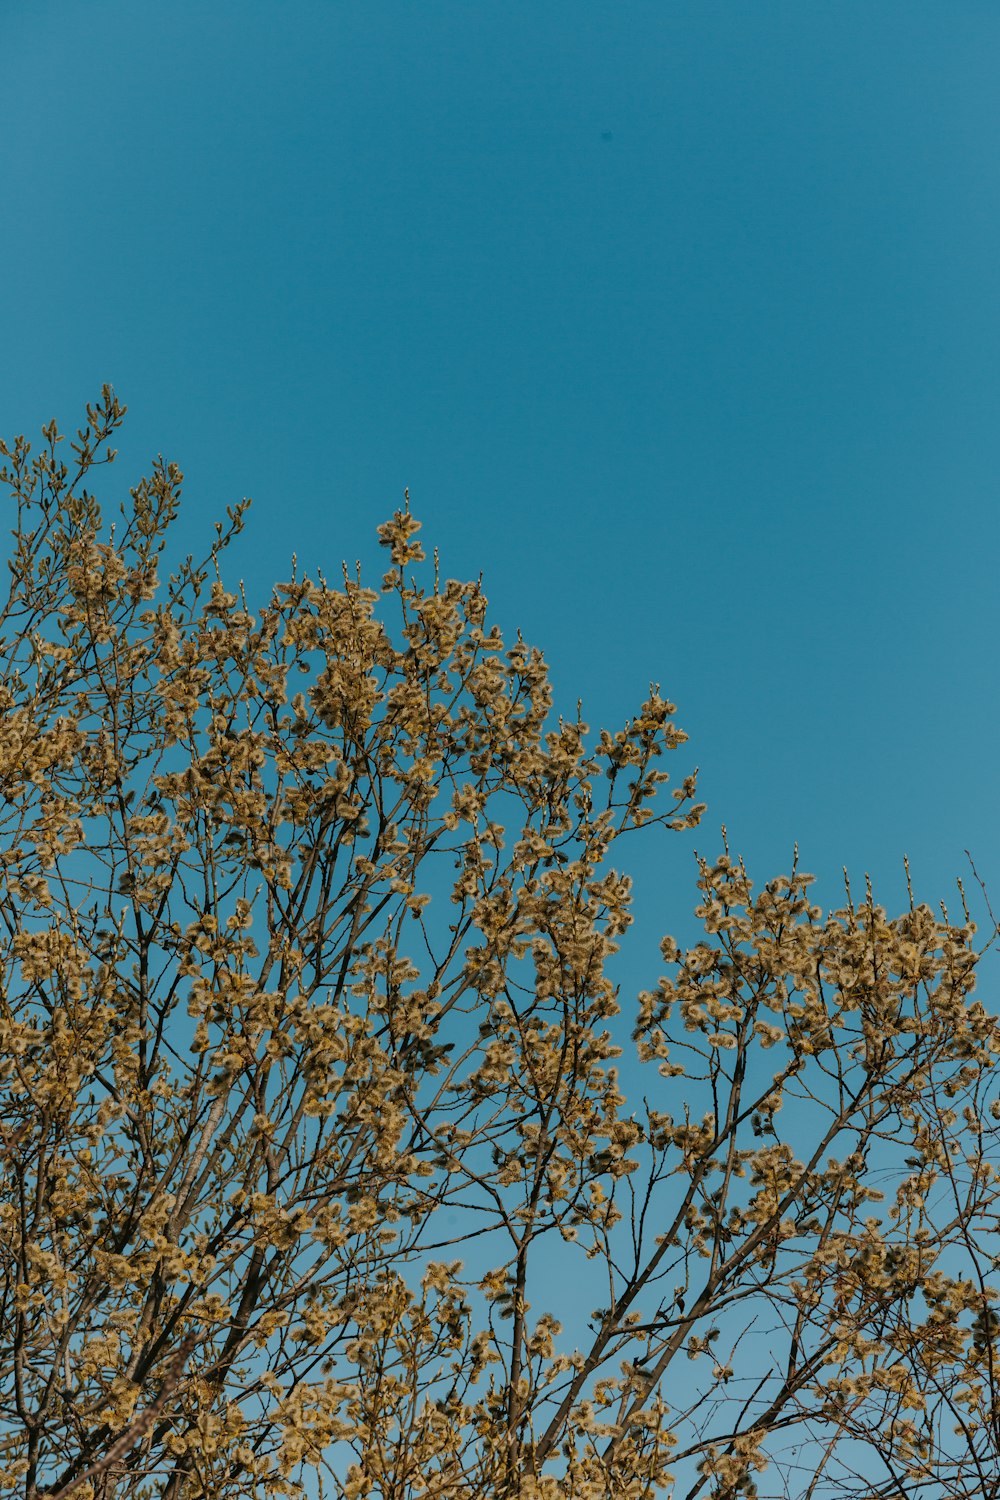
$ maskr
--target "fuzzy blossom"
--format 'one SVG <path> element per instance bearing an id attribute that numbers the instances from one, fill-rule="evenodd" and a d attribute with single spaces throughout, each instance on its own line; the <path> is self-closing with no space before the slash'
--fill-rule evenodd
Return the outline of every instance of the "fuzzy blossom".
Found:
<path id="1" fill-rule="evenodd" d="M 544 655 L 492 623 L 481 582 L 448 579 L 437 552 L 427 561 L 408 501 L 379 530 L 392 564 L 374 588 L 355 570 L 289 569 L 261 600 L 226 576 L 226 550 L 245 525 L 246 503 L 232 508 L 205 553 L 175 544 L 183 476 L 163 461 L 131 490 L 123 516 L 106 525 L 95 483 L 125 411 L 107 387 L 63 461 L 57 427 L 0 446 L 0 473 L 15 526 L 0 638 L 0 1272 L 0 1494 L 103 1500 L 289 1500 L 321 1491 L 334 1500 L 644 1500 L 683 1492 L 728 1500 L 806 1488 L 818 1500 L 876 1492 L 978 1497 L 1000 1472 L 1000 1311 L 994 1254 L 1000 1199 L 999 1027 L 976 993 L 975 924 L 916 902 L 894 917 L 869 892 L 823 911 L 798 865 L 758 887 L 730 848 L 698 863 L 694 937 L 662 939 L 660 968 L 634 996 L 619 957 L 633 938 L 633 836 L 657 827 L 684 835 L 703 815 L 675 707 L 654 683 L 625 724 L 591 730 L 581 707 L 557 717 Z M 188 560 L 161 583 L 163 548 Z"/>

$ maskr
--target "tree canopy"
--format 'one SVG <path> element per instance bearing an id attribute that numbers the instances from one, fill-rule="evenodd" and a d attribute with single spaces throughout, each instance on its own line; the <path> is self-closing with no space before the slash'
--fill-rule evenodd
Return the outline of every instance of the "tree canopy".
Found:
<path id="1" fill-rule="evenodd" d="M 342 1500 L 635 1500 L 687 1496 L 1000 1496 L 1000 1396 L 996 1370 L 997 1020 L 975 996 L 975 923 L 916 903 L 891 918 L 868 890 L 825 913 L 800 868 L 756 886 L 730 849 L 697 865 L 698 942 L 662 941 L 663 971 L 639 996 L 619 992 L 613 958 L 630 924 L 629 843 L 699 823 L 694 776 L 664 769 L 686 738 L 655 686 L 625 726 L 593 733 L 580 716 L 555 720 L 543 655 L 490 623 L 480 583 L 449 580 L 423 552 L 408 504 L 379 529 L 388 569 L 377 585 L 297 568 L 260 604 L 223 579 L 224 552 L 247 518 L 236 505 L 205 551 L 162 576 L 178 522 L 182 474 L 160 460 L 109 523 L 94 493 L 125 411 L 108 387 L 67 451 L 53 422 L 35 449 L 22 437 L 3 445 L 0 478 L 16 511 L 0 641 L 0 1494 L 221 1500 L 318 1493 Z"/>

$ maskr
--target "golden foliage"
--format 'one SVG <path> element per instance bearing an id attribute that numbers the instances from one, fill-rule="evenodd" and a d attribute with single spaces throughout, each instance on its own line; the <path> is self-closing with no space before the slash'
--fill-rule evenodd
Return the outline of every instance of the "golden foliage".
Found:
<path id="1" fill-rule="evenodd" d="M 752 1497 L 762 1472 L 794 1494 L 1000 1493 L 992 1241 L 998 1202 L 991 1092 L 999 1029 L 974 996 L 974 928 L 916 906 L 893 920 L 870 897 L 824 915 L 798 869 L 758 891 L 729 853 L 699 869 L 701 940 L 686 951 L 664 939 L 665 974 L 618 1033 L 619 997 L 608 965 L 630 923 L 630 880 L 610 862 L 616 842 L 641 827 L 693 828 L 702 812 L 691 776 L 666 796 L 663 757 L 686 739 L 656 688 L 625 727 L 593 737 L 580 718 L 555 723 L 542 655 L 488 625 L 481 587 L 430 573 L 408 505 L 379 530 L 391 562 L 378 590 L 296 572 L 258 609 L 221 579 L 221 556 L 246 516 L 238 505 L 203 560 L 159 576 L 182 485 L 177 467 L 159 462 L 110 528 L 88 488 L 125 413 L 108 388 L 63 463 L 54 423 L 37 453 L 22 438 L 0 449 L 16 517 L 0 648 L 0 1151 L 0 1494 L 231 1498 L 321 1493 L 392 1500 L 598 1500 L 683 1494 Z M 835 1467 L 842 1438 L 874 1444 L 897 1489 Z M 630 1023 L 637 1055 L 621 1061 Z"/>

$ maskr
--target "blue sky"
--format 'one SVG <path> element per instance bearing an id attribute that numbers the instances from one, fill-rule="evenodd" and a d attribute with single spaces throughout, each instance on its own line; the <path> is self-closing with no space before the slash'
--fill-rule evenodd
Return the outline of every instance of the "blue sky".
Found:
<path id="1" fill-rule="evenodd" d="M 908 850 L 919 896 L 949 896 L 967 848 L 1000 895 L 996 587 L 1000 469 L 1000 11 L 994 3 L 713 3 L 709 0 L 614 4 L 171 0 L 171 4 L 5 0 L 3 42 L 0 428 L 33 431 L 53 413 L 69 427 L 107 379 L 131 408 L 111 495 L 118 497 L 159 450 L 188 474 L 185 551 L 232 500 L 251 493 L 257 503 L 234 566 L 258 597 L 287 570 L 290 551 L 333 575 L 345 555 L 379 576 L 373 530 L 409 491 L 448 576 L 484 576 L 494 619 L 547 650 L 561 706 L 581 698 L 593 726 L 627 716 L 653 679 L 677 701 L 710 814 L 696 844 L 714 855 L 722 822 L 760 880 L 787 867 L 794 839 L 825 900 L 836 902 L 843 864 L 895 905 L 904 900 L 901 855 Z M 677 839 L 636 848 L 642 942 L 679 927 L 694 898 L 689 860 Z"/>

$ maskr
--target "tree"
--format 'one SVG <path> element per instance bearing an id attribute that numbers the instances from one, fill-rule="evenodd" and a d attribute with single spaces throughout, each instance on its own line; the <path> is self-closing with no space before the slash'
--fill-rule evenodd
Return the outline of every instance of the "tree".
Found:
<path id="1" fill-rule="evenodd" d="M 629 925 L 630 883 L 610 857 L 641 830 L 693 828 L 702 812 L 691 775 L 665 797 L 663 759 L 686 739 L 656 688 L 624 728 L 592 736 L 580 717 L 555 722 L 541 654 L 487 626 L 483 592 L 427 569 L 408 505 L 380 530 L 391 561 L 379 590 L 295 572 L 255 609 L 221 578 L 222 553 L 244 524 L 245 504 L 232 509 L 204 558 L 159 578 L 182 487 L 178 468 L 159 461 L 109 528 L 90 489 L 125 412 L 107 387 L 63 462 L 54 422 L 36 453 L 22 437 L 1 449 L 16 516 L 0 643 L 0 1132 L 0 1494 L 237 1498 L 319 1492 L 356 1500 L 754 1495 L 762 1472 L 772 1493 L 1000 1494 L 990 1237 L 998 1203 L 989 1097 L 1000 1031 L 974 995 L 974 926 L 915 904 L 891 921 L 870 894 L 825 916 L 798 868 L 757 890 L 730 851 L 699 866 L 701 940 L 685 950 L 664 939 L 665 977 L 623 1011 L 608 965 Z M 965 1438 L 950 1434 L 948 1409 L 967 1414 Z"/>

